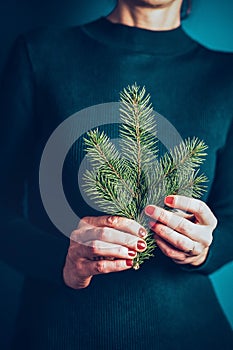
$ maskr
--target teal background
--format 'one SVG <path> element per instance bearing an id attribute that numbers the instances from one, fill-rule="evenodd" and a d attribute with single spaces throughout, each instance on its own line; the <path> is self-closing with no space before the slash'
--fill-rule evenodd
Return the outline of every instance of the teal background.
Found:
<path id="1" fill-rule="evenodd" d="M 20 2 L 16 0 L 1 0 L 0 5 L 0 72 L 2 69 L 10 47 L 14 39 L 18 34 L 38 25 L 50 23 L 56 23 L 79 24 L 87 22 L 108 14 L 114 8 L 115 0 L 91 0 L 87 1 L 73 0 L 66 1 L 50 0 L 21 0 Z M 193 7 L 191 15 L 182 24 L 184 29 L 190 36 L 204 45 L 212 49 L 233 52 L 233 0 L 193 0 Z M 0 270 L 0 349 L 5 350 L 9 349 L 10 342 L 14 329 L 14 325 L 19 303 L 21 286 L 23 282 L 23 277 L 1 262 Z M 221 305 L 233 328 L 233 261 L 210 276 Z M 190 313 L 192 307 L 190 304 Z"/>
<path id="2" fill-rule="evenodd" d="M 183 22 L 183 27 L 188 34 L 195 40 L 211 49 L 229 52 L 233 52 L 233 0 L 193 0 L 193 7 L 192 12 L 189 18 Z M 221 305 L 233 329 L 233 262 L 226 265 L 211 275 L 209 275 Z"/>

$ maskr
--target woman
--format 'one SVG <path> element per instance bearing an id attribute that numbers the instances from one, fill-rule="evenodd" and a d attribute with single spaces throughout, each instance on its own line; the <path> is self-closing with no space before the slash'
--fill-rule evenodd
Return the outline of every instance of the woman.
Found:
<path id="1" fill-rule="evenodd" d="M 1 175 L 1 257 L 26 275 L 14 348 L 34 349 L 183 349 L 232 348 L 232 332 L 220 308 L 207 275 L 232 259 L 233 206 L 232 201 L 232 139 L 232 55 L 208 51 L 188 37 L 180 27 L 181 0 L 119 0 L 116 9 L 107 17 L 81 27 L 39 30 L 21 37 L 16 44 L 9 60 L 2 86 L 1 105 L 3 117 L 1 155 L 4 166 Z M 209 179 L 208 190 L 201 201 L 180 196 L 169 196 L 164 199 L 166 205 L 176 209 L 186 209 L 196 217 L 194 222 L 151 204 L 144 209 L 151 221 L 158 247 L 155 258 L 146 263 L 138 272 L 132 271 L 132 260 L 136 253 L 146 249 L 144 230 L 138 223 L 124 218 L 100 215 L 86 205 L 76 188 L 76 170 L 83 157 L 83 146 L 78 141 L 74 146 L 76 152 L 70 152 L 64 165 L 64 189 L 77 214 L 84 218 L 73 231 L 70 240 L 61 234 L 51 223 L 43 207 L 39 190 L 39 166 L 42 153 L 50 134 L 65 119 L 78 110 L 101 103 L 117 101 L 122 88 L 136 81 L 151 93 L 153 106 L 174 125 L 183 138 L 195 136 L 205 140 L 209 147 L 208 157 L 203 168 Z M 118 132 L 113 124 L 106 128 L 114 136 Z M 98 261 L 99 256 L 107 258 Z M 109 261 L 109 256 L 117 259 Z"/>

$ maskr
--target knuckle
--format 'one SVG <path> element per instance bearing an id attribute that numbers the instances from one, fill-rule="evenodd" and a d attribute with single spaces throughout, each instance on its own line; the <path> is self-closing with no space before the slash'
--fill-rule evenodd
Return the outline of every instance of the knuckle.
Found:
<path id="1" fill-rule="evenodd" d="M 106 220 L 109 227 L 110 226 L 112 227 L 117 225 L 119 221 L 120 217 L 119 219 L 119 216 L 115 216 L 117 215 L 113 216 L 108 216 Z"/>
<path id="2" fill-rule="evenodd" d="M 203 250 L 203 248 L 206 248 L 202 246 L 204 245 L 199 244 L 195 246 L 195 251 L 197 256 L 198 255 L 202 254 Z"/>
<path id="3" fill-rule="evenodd" d="M 72 262 L 74 262 L 72 263 L 76 262 L 77 258 L 77 255 L 74 249 L 71 248 L 73 247 L 70 247 L 67 254 L 66 261 L 67 263 L 68 259 Z"/>
<path id="4" fill-rule="evenodd" d="M 172 252 L 173 252 L 171 248 L 167 247 L 164 247 L 163 252 L 164 250 L 165 255 L 172 257 Z"/>
<path id="5" fill-rule="evenodd" d="M 186 260 L 187 258 L 188 257 L 184 255 L 186 254 L 179 254 L 179 257 L 176 253 L 176 257 L 172 259 L 175 261 L 179 263 L 180 262 L 182 262 Z"/>
<path id="6" fill-rule="evenodd" d="M 212 243 L 213 241 L 213 236 L 211 234 L 208 238 L 207 243 L 208 248 Z"/>
<path id="7" fill-rule="evenodd" d="M 132 221 L 128 219 L 126 221 L 125 219 L 124 226 L 124 230 L 127 232 L 129 232 L 134 229 L 134 225 Z"/>
<path id="8" fill-rule="evenodd" d="M 210 229 L 206 230 L 202 237 L 202 242 L 205 247 L 209 247 L 212 244 L 213 238 L 212 230 L 208 230 Z"/>
<path id="9" fill-rule="evenodd" d="M 101 274 L 105 273 L 105 261 L 101 260 L 103 261 L 97 261 L 96 266 L 95 265 L 96 272 Z"/>
<path id="10" fill-rule="evenodd" d="M 119 246 L 116 248 L 116 254 L 120 256 L 124 254 L 124 250 L 123 247 Z"/>
<path id="11" fill-rule="evenodd" d="M 181 250 L 183 250 L 185 248 L 186 242 L 184 238 L 180 237 L 181 238 L 177 238 L 176 243 L 176 247 Z"/>
<path id="12" fill-rule="evenodd" d="M 83 265 L 82 261 L 78 260 L 77 259 L 76 266 L 76 272 L 81 273 L 83 272 Z"/>
<path id="13" fill-rule="evenodd" d="M 189 221 L 188 221 L 184 218 L 182 218 L 178 226 L 179 232 L 183 233 L 183 234 L 187 233 L 191 234 L 191 229 Z"/>
<path id="14" fill-rule="evenodd" d="M 182 216 L 175 214 L 170 215 L 167 219 L 167 224 L 172 227 L 174 228 L 179 227 L 179 225 L 183 222 L 184 218 Z"/>
<path id="15" fill-rule="evenodd" d="M 156 226 L 156 227 L 158 231 L 158 233 L 159 233 L 163 235 L 165 235 L 167 232 L 167 227 L 163 225 L 159 224 Z"/>
<path id="16" fill-rule="evenodd" d="M 213 236 L 212 233 L 209 233 L 206 238 L 206 246 L 208 247 L 212 244 L 213 240 Z"/>
<path id="17" fill-rule="evenodd" d="M 213 217 L 213 229 L 215 229 L 217 227 L 218 223 L 218 221 L 216 217 L 214 215 Z"/>
<path id="18" fill-rule="evenodd" d="M 124 218 L 123 221 L 124 219 L 124 224 L 125 228 L 129 231 L 134 231 L 137 236 L 139 232 L 143 232 L 143 227 L 140 225 L 135 221 L 131 219 L 128 219 Z"/>
<path id="19" fill-rule="evenodd" d="M 209 246 L 212 244 L 213 240 L 213 235 L 211 233 L 209 240 Z"/>
<path id="20" fill-rule="evenodd" d="M 74 230 L 73 230 L 70 236 L 70 240 L 76 242 L 78 241 L 78 237 L 79 231 L 78 229 Z"/>
<path id="21" fill-rule="evenodd" d="M 187 258 L 188 257 L 184 254 L 181 254 L 179 258 L 180 261 L 185 261 Z"/>
<path id="22" fill-rule="evenodd" d="M 115 263 L 115 267 L 118 271 L 118 269 L 122 269 L 123 268 L 123 264 L 122 261 L 117 261 L 117 259 Z"/>
<path id="23" fill-rule="evenodd" d="M 201 215 L 205 214 L 207 208 L 207 204 L 206 206 L 205 202 L 199 200 L 198 208 L 198 212 L 200 216 Z"/>
<path id="24" fill-rule="evenodd" d="M 177 260 L 182 261 L 186 258 L 185 254 L 184 254 L 177 252 L 173 249 L 169 247 L 168 246 L 165 250 L 164 254 L 165 252 L 165 256 L 166 255 L 172 259 L 176 259 Z"/>
<path id="25" fill-rule="evenodd" d="M 158 220 L 164 222 L 162 221 L 166 221 L 167 217 L 167 214 L 165 210 L 161 210 L 159 215 Z"/>
<path id="26" fill-rule="evenodd" d="M 174 230 L 170 228 L 169 227 L 162 224 L 163 225 L 158 225 L 157 231 L 161 236 L 162 237 L 166 239 L 166 238 L 168 235 L 171 239 L 174 235 Z"/>
<path id="27" fill-rule="evenodd" d="M 77 244 L 73 244 L 72 246 L 71 244 L 68 250 L 67 256 L 74 262 L 78 261 L 76 260 L 82 257 L 82 250 L 81 246 L 80 246 Z"/>
<path id="28" fill-rule="evenodd" d="M 91 254 L 94 255 L 98 253 L 98 247 L 96 242 L 94 241 L 92 242 L 90 242 L 89 245 L 89 249 Z"/>
<path id="29" fill-rule="evenodd" d="M 80 220 L 80 224 L 85 224 L 90 222 L 91 221 L 91 217 L 90 216 L 86 216 L 84 217 Z"/>
<path id="30" fill-rule="evenodd" d="M 169 251 L 169 257 L 173 258 L 171 259 L 176 259 L 177 258 L 177 254 L 174 250 L 170 249 L 169 249 L 168 253 Z"/>
<path id="31" fill-rule="evenodd" d="M 130 243 L 130 240 L 125 234 L 122 238 L 123 245 L 125 246 L 129 246 L 131 242 L 132 243 L 131 241 Z"/>
<path id="32" fill-rule="evenodd" d="M 128 235 L 127 236 L 126 234 L 122 236 L 122 241 L 124 246 L 129 247 L 130 247 L 134 248 L 137 244 L 138 239 L 136 237 L 132 236 L 132 237 Z"/>
<path id="33" fill-rule="evenodd" d="M 97 238 L 102 241 L 104 241 L 106 238 L 106 233 L 107 235 L 106 229 L 105 227 L 101 227 L 100 229 L 99 227 L 97 234 Z"/>

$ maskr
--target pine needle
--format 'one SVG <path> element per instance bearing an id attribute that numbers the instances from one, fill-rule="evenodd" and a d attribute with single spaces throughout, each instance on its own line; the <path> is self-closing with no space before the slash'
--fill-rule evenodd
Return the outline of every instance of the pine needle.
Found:
<path id="1" fill-rule="evenodd" d="M 84 139 L 87 154 L 93 170 L 86 170 L 84 177 L 84 189 L 87 195 L 107 214 L 123 216 L 135 220 L 147 228 L 148 234 L 146 239 L 147 245 L 147 251 L 138 254 L 134 261 L 134 268 L 138 269 L 144 261 L 154 256 L 155 242 L 153 235 L 148 226 L 148 221 L 144 213 L 145 206 L 149 204 L 164 206 L 164 197 L 170 194 L 178 194 L 193 197 L 200 198 L 206 190 L 205 184 L 208 180 L 204 174 L 199 175 L 199 169 L 205 158 L 207 145 L 196 137 L 186 139 L 158 160 L 158 152 L 155 117 L 150 99 L 150 94 L 146 93 L 145 87 L 140 88 L 136 83 L 124 89 L 120 94 L 120 114 L 122 123 L 120 129 L 120 151 L 118 151 L 105 133 L 98 130 L 91 130 Z"/>

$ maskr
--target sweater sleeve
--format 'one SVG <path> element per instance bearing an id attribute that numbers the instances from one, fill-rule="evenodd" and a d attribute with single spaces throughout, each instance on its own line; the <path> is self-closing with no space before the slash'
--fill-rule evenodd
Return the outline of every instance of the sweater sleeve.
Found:
<path id="1" fill-rule="evenodd" d="M 34 108 L 35 94 L 35 89 L 32 68 L 24 38 L 20 37 L 14 45 L 10 55 L 1 80 L 0 103 L 0 128 L 1 132 L 0 145 L 0 159 L 1 163 L 0 180 L 0 218 L 1 222 L 0 241 L 0 258 L 6 263 L 27 276 L 60 284 L 63 284 L 62 271 L 69 243 L 69 239 L 61 234 L 60 236 L 56 236 L 42 230 L 32 225 L 25 217 L 23 204 L 25 183 L 32 164 L 32 157 L 34 145 L 36 141 L 36 128 Z"/>
<path id="2" fill-rule="evenodd" d="M 217 162 L 214 181 L 211 190 L 207 203 L 215 215 L 218 221 L 218 224 L 213 234 L 213 241 L 210 247 L 206 261 L 198 267 L 193 267 L 189 264 L 185 269 L 192 271 L 198 271 L 204 274 L 208 274 L 212 273 L 225 264 L 233 260 L 233 164 L 233 122 L 229 128 L 229 129 L 226 141 L 224 147 L 217 153 Z"/>

